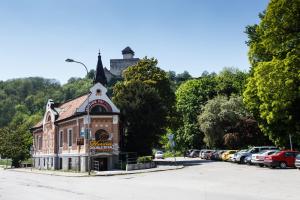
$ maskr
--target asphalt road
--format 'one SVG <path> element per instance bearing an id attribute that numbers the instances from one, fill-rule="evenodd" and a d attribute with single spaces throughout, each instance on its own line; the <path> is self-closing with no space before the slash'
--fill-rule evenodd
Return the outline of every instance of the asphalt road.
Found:
<path id="1" fill-rule="evenodd" d="M 0 199 L 7 200 L 94 200 L 120 200 L 164 200 L 184 200 L 188 199 L 207 200 L 290 200 L 296 200 L 300 199 L 300 171 L 295 169 L 271 169 L 218 162 L 209 162 L 184 168 L 184 169 L 143 174 L 114 176 L 106 177 L 66 177 L 27 173 L 5 170 L 0 170 Z"/>

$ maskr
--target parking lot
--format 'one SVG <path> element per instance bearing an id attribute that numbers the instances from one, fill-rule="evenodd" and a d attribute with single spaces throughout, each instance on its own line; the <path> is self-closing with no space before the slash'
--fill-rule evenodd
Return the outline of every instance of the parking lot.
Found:
<path id="1" fill-rule="evenodd" d="M 8 170 L 0 170 L 0 199 L 8 200 L 26 199 L 30 200 L 41 199 L 65 199 L 79 200 L 88 199 L 96 200 L 103 199 L 120 199 L 124 200 L 145 199 L 153 200 L 168 199 L 180 200 L 187 199 L 220 200 L 283 200 L 295 200 L 299 199 L 300 193 L 300 170 L 294 169 L 273 169 L 222 162 L 203 161 L 199 163 L 195 163 L 182 169 L 169 171 L 130 175 L 103 177 L 66 177 L 17 172 Z"/>

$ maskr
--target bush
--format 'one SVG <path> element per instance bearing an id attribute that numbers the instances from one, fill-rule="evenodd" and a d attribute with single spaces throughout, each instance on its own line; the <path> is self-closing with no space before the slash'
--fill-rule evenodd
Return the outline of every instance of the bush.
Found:
<path id="1" fill-rule="evenodd" d="M 153 158 L 152 160 L 152 156 L 144 156 L 142 157 L 138 157 L 137 162 L 138 163 L 145 163 L 152 162 Z"/>
<path id="2" fill-rule="evenodd" d="M 169 151 L 165 152 L 164 153 L 164 157 L 166 158 L 170 157 L 174 157 L 174 153 Z M 182 153 L 178 151 L 175 152 L 175 157 L 183 156 L 183 153 Z"/>

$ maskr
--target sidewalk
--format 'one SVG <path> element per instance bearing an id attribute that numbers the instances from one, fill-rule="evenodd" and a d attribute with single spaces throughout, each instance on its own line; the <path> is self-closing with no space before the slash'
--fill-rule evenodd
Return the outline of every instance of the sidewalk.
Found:
<path id="1" fill-rule="evenodd" d="M 135 174 L 146 173 L 164 171 L 181 169 L 185 166 L 179 165 L 181 166 L 159 166 L 155 168 L 146 169 L 140 170 L 134 170 L 130 171 L 120 170 L 104 171 L 96 172 L 91 172 L 91 176 L 109 176 L 120 175 Z M 31 173 L 49 175 L 56 176 L 75 177 L 89 177 L 89 176 L 87 172 L 81 173 L 83 172 L 75 172 L 47 170 L 40 170 L 32 168 L 15 168 L 13 169 L 7 169 L 5 170 L 27 173 Z"/>

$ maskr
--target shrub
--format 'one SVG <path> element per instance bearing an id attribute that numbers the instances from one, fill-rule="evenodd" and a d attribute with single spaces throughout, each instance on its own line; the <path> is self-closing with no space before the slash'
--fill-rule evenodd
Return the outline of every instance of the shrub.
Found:
<path id="1" fill-rule="evenodd" d="M 143 157 L 139 157 L 137 160 L 137 163 L 147 163 L 152 161 L 152 159 L 153 161 L 152 156 L 141 156 Z"/>

